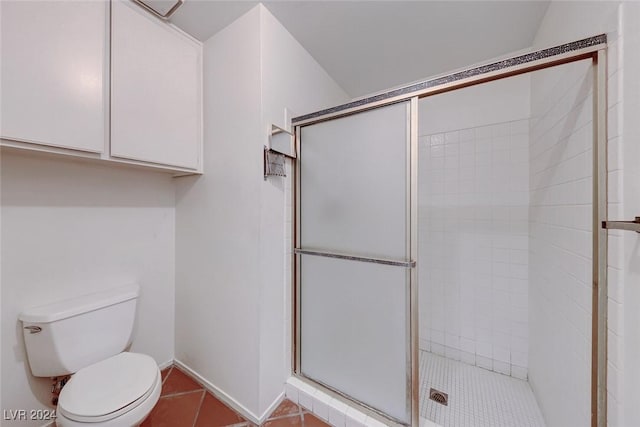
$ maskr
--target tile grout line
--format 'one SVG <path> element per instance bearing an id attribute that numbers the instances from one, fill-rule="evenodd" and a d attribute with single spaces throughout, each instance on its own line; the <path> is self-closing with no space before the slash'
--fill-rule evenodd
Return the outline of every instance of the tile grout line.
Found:
<path id="1" fill-rule="evenodd" d="M 194 390 L 179 392 L 169 394 L 160 396 L 160 398 L 175 397 L 184 395 L 198 392 L 202 391 L 206 391 L 203 389 L 198 389 Z"/>
<path id="2" fill-rule="evenodd" d="M 199 405 L 194 418 L 193 422 L 192 427 L 195 427 L 196 424 L 199 416 L 200 411 L 204 401 L 204 399 L 206 395 L 206 391 L 204 390 L 202 390 L 202 394 Z"/>
<path id="3" fill-rule="evenodd" d="M 271 416 L 266 419 L 262 424 L 255 426 L 261 426 L 266 424 L 272 421 L 279 421 L 284 420 L 288 418 L 298 417 L 302 427 L 303 421 L 303 414 L 302 409 L 299 405 L 294 403 L 296 408 L 296 412 L 281 415 L 273 417 Z M 250 426 L 255 425 L 249 422 L 245 425 Z M 225 426 L 228 427 L 239 427 L 240 425 Z M 272 414 L 279 408 L 275 408 Z"/>
<path id="4" fill-rule="evenodd" d="M 300 411 L 297 413 L 293 413 L 279 416 L 270 418 L 269 418 L 264 422 L 279 420 L 296 416 L 301 416 L 304 414 Z"/>
<path id="5" fill-rule="evenodd" d="M 173 371 L 176 370 L 190 379 L 197 385 L 200 387 L 199 389 L 191 390 L 190 391 L 178 392 L 160 396 L 160 398 L 173 397 L 180 396 L 200 391 L 204 392 L 196 417 L 196 421 L 203 403 L 205 397 L 208 392 L 207 390 L 201 382 L 195 378 L 189 373 L 182 370 L 178 365 L 172 364 L 169 372 L 163 381 L 163 385 Z M 224 427 L 229 427 L 234 426 L 238 427 L 251 425 L 251 423 L 245 420 L 237 423 L 231 424 Z M 222 402 L 224 406 L 232 411 L 243 420 L 244 420 L 244 416 L 243 416 L 236 411 L 224 403 Z"/>
<path id="6" fill-rule="evenodd" d="M 303 414 L 303 410 L 302 408 L 299 404 L 291 402 L 296 406 L 297 410 L 295 413 L 287 414 L 282 415 L 274 417 L 270 416 L 265 421 L 265 423 L 269 421 L 275 420 L 279 420 L 285 418 L 295 416 L 293 415 L 302 416 Z M 276 408 L 272 411 L 271 415 L 275 412 L 278 408 Z"/>
<path id="7" fill-rule="evenodd" d="M 163 380 L 162 378 L 162 384 L 160 385 L 164 385 L 164 384 L 167 380 L 167 379 L 170 375 L 171 374 L 173 369 L 173 365 L 172 365 L 168 368 L 169 370 L 167 374 Z M 162 376 L 162 373 L 161 374 Z"/>

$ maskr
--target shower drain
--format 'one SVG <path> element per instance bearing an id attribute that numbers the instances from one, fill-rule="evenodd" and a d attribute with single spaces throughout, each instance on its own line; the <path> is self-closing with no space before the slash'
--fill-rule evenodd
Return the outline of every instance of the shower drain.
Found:
<path id="1" fill-rule="evenodd" d="M 434 401 L 445 406 L 448 406 L 448 394 L 440 391 L 433 388 L 430 388 L 429 397 L 429 399 Z"/>

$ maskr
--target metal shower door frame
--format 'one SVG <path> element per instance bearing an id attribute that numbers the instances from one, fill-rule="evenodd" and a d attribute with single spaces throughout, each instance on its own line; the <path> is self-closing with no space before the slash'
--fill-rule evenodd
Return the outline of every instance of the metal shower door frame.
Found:
<path id="1" fill-rule="evenodd" d="M 406 391 L 408 411 L 411 415 L 411 426 L 419 422 L 418 317 L 418 299 L 416 263 L 418 243 L 413 231 L 417 229 L 417 203 L 418 111 L 418 96 L 406 99 L 398 100 L 357 112 L 362 112 L 408 101 L 407 123 L 408 135 L 406 147 L 406 229 L 405 233 L 406 251 L 409 261 L 403 261 L 361 257 L 312 251 L 300 248 L 301 222 L 300 196 L 301 182 L 300 165 L 301 161 L 300 136 L 302 126 L 295 126 L 296 158 L 294 172 L 294 185 L 295 215 L 293 254 L 294 295 L 292 299 L 294 313 L 292 357 L 293 371 L 298 378 L 321 388 L 329 394 L 348 404 L 357 404 L 360 410 L 368 415 L 388 424 L 399 427 L 406 425 L 363 403 L 358 401 L 325 384 L 304 376 L 301 371 L 301 354 L 300 350 L 301 334 L 301 317 L 297 314 L 301 313 L 300 286 L 301 281 L 299 264 L 301 255 L 312 255 L 388 265 L 407 268 L 406 276 L 409 289 L 407 294 L 406 305 L 408 314 L 406 323 L 407 349 L 407 387 Z M 319 123 L 319 121 L 306 124 L 308 125 Z"/>
<path id="2" fill-rule="evenodd" d="M 300 131 L 302 127 L 366 111 L 400 102 L 410 101 L 410 143 L 408 149 L 408 161 L 407 188 L 409 199 L 407 243 L 411 260 L 417 260 L 417 175 L 418 99 L 425 97 L 569 63 L 590 59 L 594 71 L 592 120 L 593 124 L 592 237 L 592 322 L 591 427 L 607 427 L 607 309 L 608 297 L 607 274 L 607 230 L 601 226 L 607 222 L 607 36 L 603 34 L 581 40 L 465 69 L 410 85 L 295 118 L 291 121 L 294 129 L 297 157 L 293 169 L 293 246 L 294 250 L 292 266 L 292 371 L 294 376 L 312 385 L 376 418 L 393 425 L 402 425 L 362 403 L 353 400 L 338 391 L 305 377 L 301 371 L 300 345 L 301 339 L 300 308 L 300 257 L 303 250 L 300 246 Z M 417 268 L 411 268 L 409 272 L 409 314 L 408 319 L 410 367 L 408 378 L 411 407 L 411 426 L 419 427 L 418 319 Z"/>

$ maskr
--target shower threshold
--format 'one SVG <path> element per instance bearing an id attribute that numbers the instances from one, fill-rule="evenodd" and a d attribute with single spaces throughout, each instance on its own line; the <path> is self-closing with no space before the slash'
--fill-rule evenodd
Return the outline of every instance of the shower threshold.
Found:
<path id="1" fill-rule="evenodd" d="M 443 427 L 545 427 L 544 420 L 528 382 L 457 361 L 424 351 L 420 351 L 420 417 Z M 430 391 L 433 388 L 448 394 L 447 406 L 430 399 Z M 426 421 L 427 426 L 434 425 Z"/>

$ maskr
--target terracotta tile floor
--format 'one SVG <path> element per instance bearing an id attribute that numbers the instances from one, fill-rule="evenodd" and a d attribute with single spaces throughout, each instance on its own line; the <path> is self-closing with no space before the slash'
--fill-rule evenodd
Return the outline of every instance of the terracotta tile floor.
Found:
<path id="1" fill-rule="evenodd" d="M 149 416 L 140 427 L 221 427 L 225 426 L 244 427 L 252 427 L 256 425 L 247 420 L 206 391 L 203 387 L 177 368 L 172 366 L 162 371 L 163 386 L 160 399 Z M 325 427 L 329 425 L 316 417 L 305 409 L 288 400 L 284 400 L 273 412 L 263 426 L 268 427 L 295 426 L 318 427 Z"/>

